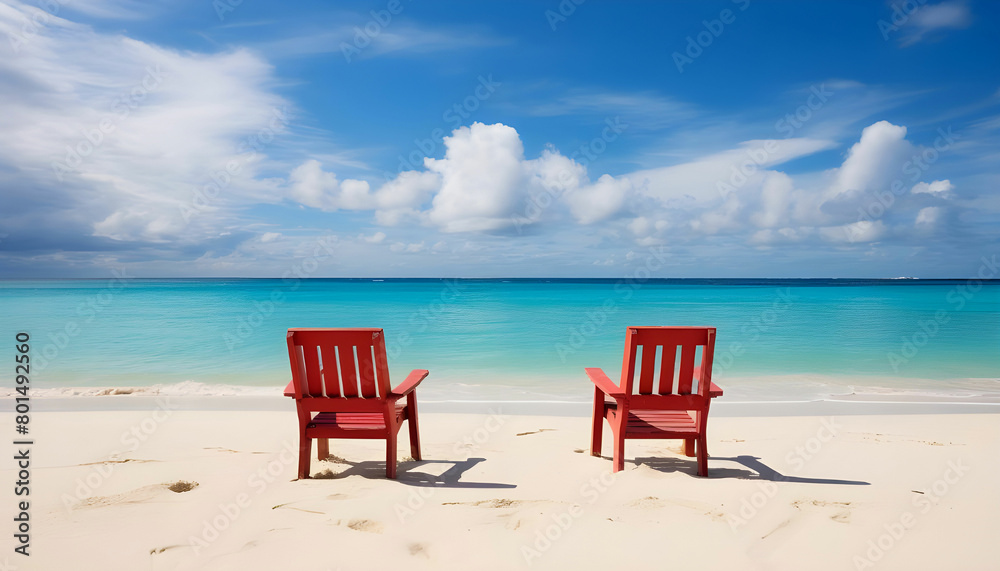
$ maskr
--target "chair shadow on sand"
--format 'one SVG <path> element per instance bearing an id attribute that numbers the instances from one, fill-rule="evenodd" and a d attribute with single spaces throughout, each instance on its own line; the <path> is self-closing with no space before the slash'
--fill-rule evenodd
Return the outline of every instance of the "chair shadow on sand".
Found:
<path id="1" fill-rule="evenodd" d="M 397 481 L 403 484 L 421 487 L 484 489 L 509 489 L 516 488 L 515 484 L 461 481 L 462 475 L 467 471 L 486 459 L 484 458 L 469 458 L 462 461 L 440 460 L 407 460 L 399 463 Z M 338 473 L 326 471 L 313 475 L 313 479 L 339 479 L 357 475 L 369 479 L 385 480 L 385 463 L 381 461 L 372 461 L 352 462 L 337 458 L 338 463 L 349 464 L 349 468 Z M 413 470 L 422 467 L 436 464 L 451 464 L 452 466 L 438 476 Z"/>
<path id="2" fill-rule="evenodd" d="M 765 480 L 775 482 L 844 485 L 871 485 L 864 481 L 801 477 L 784 475 L 763 463 L 760 458 L 748 455 L 742 455 L 734 457 L 724 457 L 710 456 L 713 462 L 724 461 L 737 463 L 748 469 L 718 467 L 713 466 L 708 477 L 712 479 L 719 478 L 729 478 L 755 480 Z M 697 466 L 695 462 L 683 458 L 661 457 L 643 457 L 635 459 L 635 463 L 647 466 L 655 470 L 663 472 L 684 472 L 697 476 Z"/>

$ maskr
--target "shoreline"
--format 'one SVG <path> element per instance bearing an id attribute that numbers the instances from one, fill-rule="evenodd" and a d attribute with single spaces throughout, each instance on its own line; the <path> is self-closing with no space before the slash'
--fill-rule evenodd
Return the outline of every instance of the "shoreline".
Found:
<path id="1" fill-rule="evenodd" d="M 937 400 L 929 398 L 914 398 L 903 400 L 883 400 L 855 398 L 775 401 L 729 401 L 718 399 L 712 404 L 711 417 L 731 417 L 863 415 L 974 414 L 1000 414 L 1000 400 Z M 96 396 L 32 396 L 32 410 L 43 413 L 53 412 L 140 411 L 156 410 L 168 402 L 171 409 L 186 411 L 286 411 L 292 415 L 295 409 L 294 400 L 288 397 L 269 395 L 177 395 L 121 394 Z M 487 415 L 499 411 L 508 414 L 531 416 L 590 417 L 592 406 L 590 402 L 521 400 L 418 400 L 419 411 L 432 413 Z M 0 400 L 0 413 L 13 413 L 15 402 L 8 397 Z"/>

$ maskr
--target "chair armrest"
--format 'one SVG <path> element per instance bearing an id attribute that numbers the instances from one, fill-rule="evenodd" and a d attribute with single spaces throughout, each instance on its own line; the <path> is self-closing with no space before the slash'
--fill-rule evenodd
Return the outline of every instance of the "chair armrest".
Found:
<path id="1" fill-rule="evenodd" d="M 717 385 L 711 381 L 709 391 L 709 398 L 713 398 L 718 397 L 723 395 L 723 390 Z"/>
<path id="2" fill-rule="evenodd" d="M 388 396 L 389 399 L 398 399 L 412 392 L 423 379 L 428 376 L 429 371 L 427 370 L 414 369 L 403 382 L 394 389 L 391 390 Z"/>
<path id="3" fill-rule="evenodd" d="M 294 380 L 288 383 L 284 390 L 284 396 L 289 397 L 296 397 L 295 393 Z"/>
<path id="4" fill-rule="evenodd" d="M 590 380 L 604 393 L 617 399 L 625 396 L 623 391 L 608 378 L 601 368 L 585 368 L 585 372 Z"/>

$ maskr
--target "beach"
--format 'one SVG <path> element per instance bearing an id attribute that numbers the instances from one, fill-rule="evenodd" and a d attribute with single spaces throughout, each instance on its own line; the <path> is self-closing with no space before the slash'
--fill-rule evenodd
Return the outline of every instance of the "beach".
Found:
<path id="1" fill-rule="evenodd" d="M 657 569 L 677 565 L 714 569 L 994 569 L 1000 553 L 995 538 L 1000 528 L 995 510 L 1000 498 L 995 476 L 1000 466 L 1000 416 L 992 404 L 878 403 L 717 403 L 709 421 L 709 478 L 697 478 L 694 459 L 683 456 L 681 441 L 629 440 L 624 471 L 612 475 L 608 436 L 601 459 L 589 456 L 589 417 L 585 405 L 554 406 L 489 403 L 462 406 L 429 404 L 421 413 L 422 461 L 401 460 L 398 481 L 385 480 L 383 441 L 331 440 L 331 459 L 312 462 L 312 480 L 295 480 L 297 426 L 291 398 L 117 396 L 36 399 L 31 432 L 29 558 L 13 552 L 19 541 L 8 532 L 0 541 L 4 558 L 13 569 L 273 569 L 290 567 L 321 570 L 384 569 L 565 569 L 618 568 Z M 0 466 L 5 481 L 17 479 L 12 461 Z M 0 423 L 13 425 L 13 414 L 6 405 Z M 406 436 L 400 433 L 400 459 L 407 459 Z"/>

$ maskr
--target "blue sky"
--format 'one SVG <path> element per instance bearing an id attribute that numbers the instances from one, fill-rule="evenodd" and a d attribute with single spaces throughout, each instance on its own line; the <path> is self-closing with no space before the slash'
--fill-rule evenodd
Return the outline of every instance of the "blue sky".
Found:
<path id="1" fill-rule="evenodd" d="M 624 277 L 657 260 L 657 277 L 968 277 L 1000 249 L 1000 135 L 1000 5 L 986 1 L 836 2 L 766 2 L 759 0 L 704 2 L 422 2 L 418 0 L 281 4 L 244 0 L 153 3 L 119 0 L 0 2 L 0 277 L 106 277 L 123 266 L 131 276 L 282 276 L 293 270 L 311 276 Z"/>

